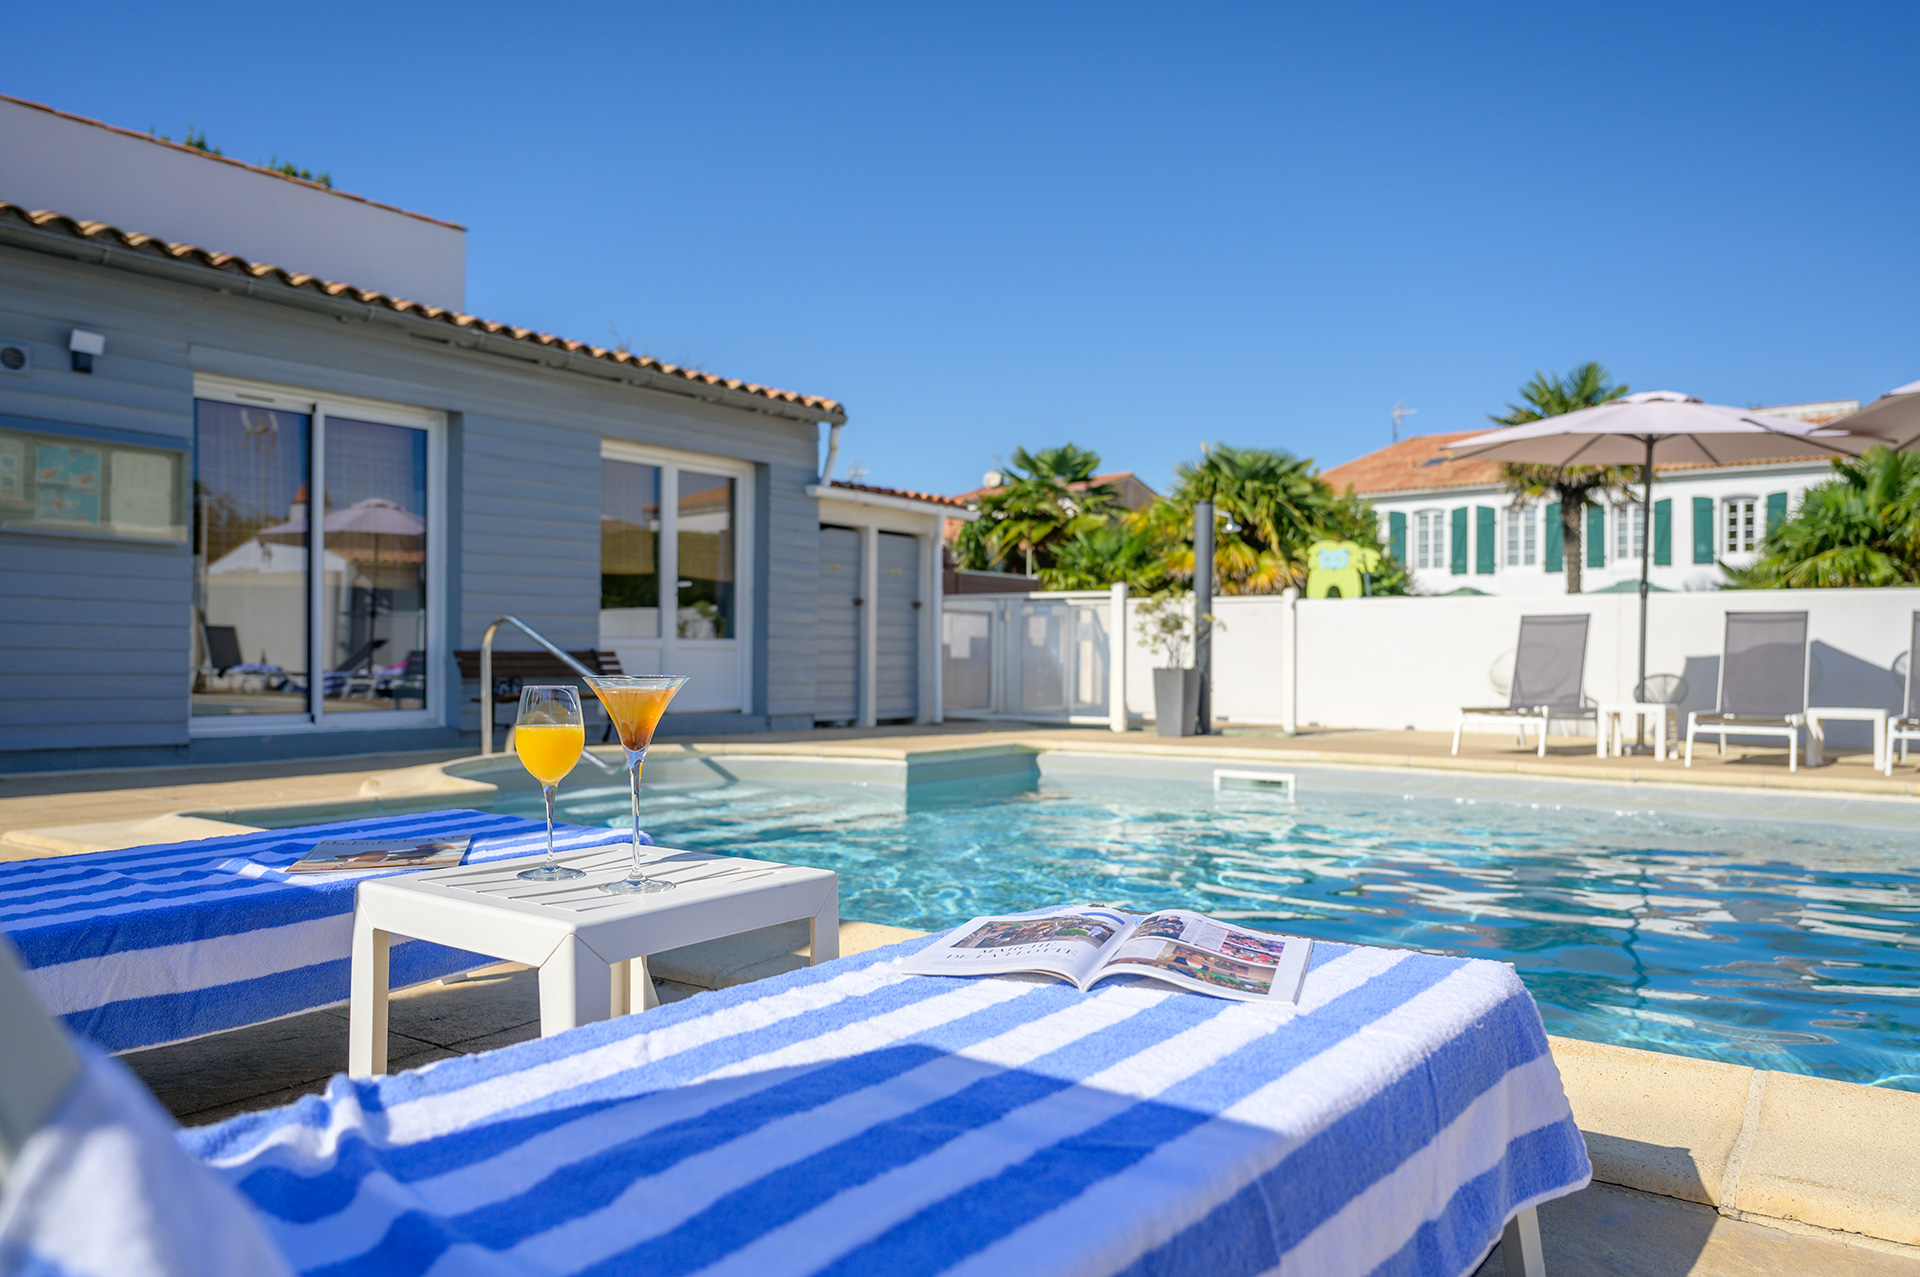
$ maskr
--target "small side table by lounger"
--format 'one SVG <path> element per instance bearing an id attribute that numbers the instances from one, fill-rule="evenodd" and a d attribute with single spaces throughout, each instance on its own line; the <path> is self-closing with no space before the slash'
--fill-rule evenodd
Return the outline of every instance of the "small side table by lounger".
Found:
<path id="1" fill-rule="evenodd" d="M 1598 730 L 1596 734 L 1596 753 L 1600 756 L 1621 756 L 1625 745 L 1627 720 L 1651 719 L 1655 740 L 1655 757 L 1664 761 L 1668 756 L 1668 724 L 1675 707 L 1671 704 L 1651 702 L 1602 702 L 1598 709 Z"/>
<path id="2" fill-rule="evenodd" d="M 1809 707 L 1806 712 L 1808 735 L 1807 760 L 1810 766 L 1818 767 L 1824 764 L 1825 721 L 1863 721 L 1873 725 L 1873 765 L 1875 770 L 1883 770 L 1889 749 L 1888 732 L 1889 712 L 1883 708 L 1857 707 Z"/>
<path id="3" fill-rule="evenodd" d="M 645 872 L 676 883 L 675 890 L 655 894 L 611 895 L 597 890 L 600 883 L 624 876 L 631 864 L 629 845 L 623 842 L 557 858 L 587 872 L 585 877 L 557 882 L 529 882 L 515 876 L 530 860 L 519 858 L 363 881 L 358 885 L 352 945 L 348 1074 L 358 1078 L 386 1072 L 389 935 L 397 934 L 538 967 L 542 1036 L 629 1012 L 634 980 L 640 981 L 642 1006 L 655 1005 L 646 955 L 798 919 L 811 920 L 813 964 L 838 957 L 837 877 L 832 871 L 655 847 Z"/>

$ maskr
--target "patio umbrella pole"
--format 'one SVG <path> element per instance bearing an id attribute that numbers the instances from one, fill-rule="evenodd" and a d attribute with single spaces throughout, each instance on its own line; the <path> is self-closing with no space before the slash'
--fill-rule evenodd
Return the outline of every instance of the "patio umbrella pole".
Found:
<path id="1" fill-rule="evenodd" d="M 1643 472 L 1642 570 L 1639 587 L 1639 626 L 1638 679 L 1634 691 L 1635 702 L 1643 702 L 1645 698 L 1649 584 L 1651 547 L 1654 533 L 1651 494 L 1654 477 L 1655 438 L 1650 435 L 1645 439 L 1646 455 Z M 1645 749 L 1645 715 L 1636 714 L 1636 753 Z"/>

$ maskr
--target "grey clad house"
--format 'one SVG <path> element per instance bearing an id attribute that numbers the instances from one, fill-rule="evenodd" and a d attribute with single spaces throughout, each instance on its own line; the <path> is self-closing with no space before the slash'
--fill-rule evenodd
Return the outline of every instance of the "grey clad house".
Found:
<path id="1" fill-rule="evenodd" d="M 841 405 L 478 319 L 466 313 L 464 228 L 32 104 L 0 98 L 0 771 L 302 756 L 449 746 L 478 729 L 479 688 L 456 661 L 498 616 L 517 615 L 564 649 L 611 652 L 626 672 L 691 674 L 668 732 L 790 730 L 824 723 L 938 719 L 939 549 L 943 519 L 961 514 L 948 499 L 834 483 L 820 464 L 821 428 L 846 421 Z M 501 649 L 531 645 L 503 632 Z"/>

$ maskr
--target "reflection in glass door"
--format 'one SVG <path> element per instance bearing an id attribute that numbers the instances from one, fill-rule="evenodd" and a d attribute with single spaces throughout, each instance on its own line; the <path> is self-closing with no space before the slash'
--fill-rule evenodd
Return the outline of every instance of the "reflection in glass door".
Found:
<path id="1" fill-rule="evenodd" d="M 195 601 L 191 713 L 200 718 L 264 714 L 305 714 L 308 710 L 308 571 L 309 415 L 197 399 L 193 518 Z"/>
<path id="2" fill-rule="evenodd" d="M 325 713 L 423 709 L 427 706 L 428 648 L 427 567 L 427 431 L 327 415 L 324 425 L 323 608 L 323 706 Z"/>

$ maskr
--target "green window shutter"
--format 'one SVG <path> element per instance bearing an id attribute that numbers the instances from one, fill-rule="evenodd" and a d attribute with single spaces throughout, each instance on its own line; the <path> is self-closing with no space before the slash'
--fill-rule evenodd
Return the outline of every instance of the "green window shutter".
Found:
<path id="1" fill-rule="evenodd" d="M 1605 566 L 1605 537 L 1606 525 L 1604 508 L 1598 505 L 1589 505 L 1586 510 L 1585 549 L 1585 565 L 1591 569 Z"/>
<path id="2" fill-rule="evenodd" d="M 1455 575 L 1467 574 L 1468 568 L 1468 511 L 1464 506 L 1450 512 L 1450 572 Z"/>
<path id="3" fill-rule="evenodd" d="M 1768 494 L 1766 501 L 1766 532 L 1771 533 L 1775 527 L 1786 520 L 1787 514 L 1788 494 L 1784 492 Z"/>
<path id="4" fill-rule="evenodd" d="M 1654 565 L 1669 566 L 1672 562 L 1672 499 L 1662 499 L 1654 502 L 1653 516 L 1654 520 L 1652 553 Z"/>
<path id="5" fill-rule="evenodd" d="M 1481 506 L 1475 509 L 1476 538 L 1475 547 L 1475 574 L 1492 575 L 1496 569 L 1496 513 L 1493 508 Z"/>
<path id="6" fill-rule="evenodd" d="M 1401 512 L 1389 512 L 1389 548 L 1391 556 L 1399 563 L 1404 565 L 1408 562 L 1406 552 L 1407 528 L 1407 516 Z"/>
<path id="7" fill-rule="evenodd" d="M 1560 503 L 1551 503 L 1546 508 L 1544 516 L 1546 526 L 1545 555 L 1545 570 L 1556 573 L 1564 571 L 1564 536 Z"/>
<path id="8" fill-rule="evenodd" d="M 1710 564 L 1714 562 L 1715 529 L 1714 525 L 1715 503 L 1711 497 L 1694 497 L 1692 501 L 1692 538 L 1693 544 L 1692 561 L 1696 564 Z"/>

